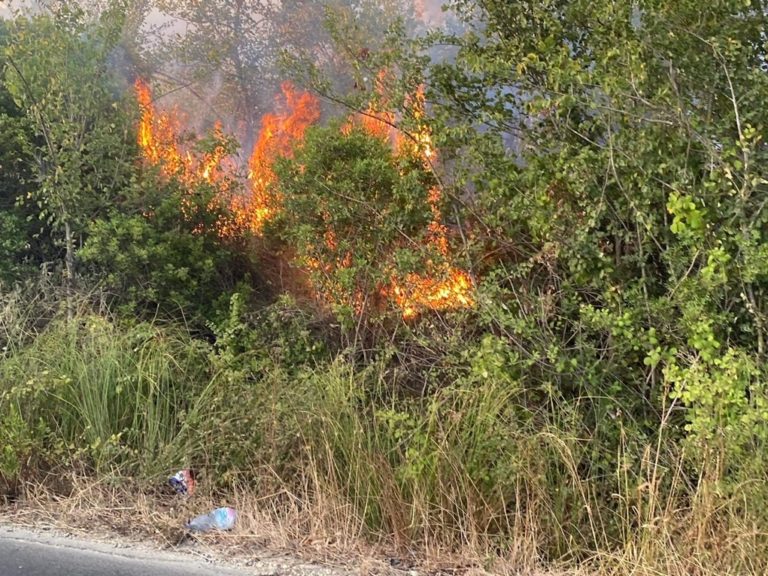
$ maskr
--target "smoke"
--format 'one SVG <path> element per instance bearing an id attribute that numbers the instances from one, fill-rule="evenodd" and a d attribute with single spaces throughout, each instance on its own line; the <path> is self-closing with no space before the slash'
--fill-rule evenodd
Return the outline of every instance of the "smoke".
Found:
<path id="1" fill-rule="evenodd" d="M 400 16 L 411 23 L 406 28 L 416 35 L 428 29 L 449 26 L 450 20 L 442 9 L 448 0 L 295 0 L 283 3 L 270 0 L 242 0 L 236 3 L 221 2 L 179 3 L 169 0 L 142 0 L 131 4 L 121 46 L 110 59 L 109 65 L 125 80 L 123 86 L 128 89 L 138 77 L 151 81 L 156 105 L 161 108 L 178 109 L 185 115 L 189 132 L 206 132 L 217 121 L 242 144 L 242 159 L 249 156 L 263 116 L 273 110 L 275 95 L 280 93 L 280 83 L 291 76 L 281 69 L 281 52 L 293 56 L 306 55 L 322 67 L 335 87 L 344 90 L 350 82 L 351 64 L 338 52 L 331 35 L 324 27 L 324 17 L 330 11 L 340 17 L 338 23 L 349 29 L 348 42 L 352 51 L 377 51 L 389 22 Z M 16 10 L 29 14 L 53 8 L 59 0 L 0 0 L 0 16 L 11 18 Z M 109 4 L 110 0 L 79 0 L 84 8 L 95 16 Z M 445 55 L 429 50 L 435 60 L 445 59 Z"/>
<path id="2" fill-rule="evenodd" d="M 4 1 L 0 1 L 0 19 L 12 19 L 16 13 L 26 15 L 32 15 L 40 13 L 44 11 L 43 3 L 36 0 L 6 0 Z"/>
<path id="3" fill-rule="evenodd" d="M 414 5 L 417 16 L 427 27 L 441 27 L 445 25 L 446 19 L 446 14 L 443 10 L 443 6 L 448 4 L 440 0 L 414 0 Z"/>

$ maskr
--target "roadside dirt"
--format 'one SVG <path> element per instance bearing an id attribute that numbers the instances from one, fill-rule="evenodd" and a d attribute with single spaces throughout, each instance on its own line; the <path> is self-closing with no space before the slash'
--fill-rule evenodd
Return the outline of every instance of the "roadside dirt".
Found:
<path id="1" fill-rule="evenodd" d="M 486 573 L 469 566 L 459 566 L 453 559 L 438 563 L 423 563 L 402 553 L 396 553 L 385 545 L 375 546 L 335 533 L 325 534 L 318 530 L 304 532 L 287 523 L 280 524 L 259 511 L 252 501 L 212 502 L 206 498 L 190 501 L 109 490 L 97 485 L 85 485 L 64 498 L 46 490 L 29 489 L 28 494 L 12 502 L 0 502 L 0 536 L 117 554 L 169 558 L 179 557 L 187 561 L 220 566 L 257 576 L 348 576 L 360 574 L 380 576 L 430 576 Z M 231 504 L 239 510 L 238 524 L 232 532 L 213 532 L 191 536 L 182 528 L 185 519 L 217 506 Z"/>
<path id="2" fill-rule="evenodd" d="M 204 547 L 193 542 L 173 550 L 160 550 L 145 543 L 101 535 L 77 536 L 46 525 L 40 525 L 33 528 L 10 524 L 0 521 L 0 549 L 3 557 L 0 561 L 0 568 L 5 571 L 16 570 L 25 574 L 57 574 L 64 570 L 76 569 L 80 573 L 88 573 L 99 570 L 99 565 L 108 566 L 112 570 L 119 566 L 121 574 L 145 574 L 149 573 L 184 574 L 191 576 L 246 576 L 347 576 L 352 572 L 317 564 L 307 563 L 288 558 L 267 558 L 247 561 L 225 560 Z M 9 565 L 3 568 L 3 561 Z"/>

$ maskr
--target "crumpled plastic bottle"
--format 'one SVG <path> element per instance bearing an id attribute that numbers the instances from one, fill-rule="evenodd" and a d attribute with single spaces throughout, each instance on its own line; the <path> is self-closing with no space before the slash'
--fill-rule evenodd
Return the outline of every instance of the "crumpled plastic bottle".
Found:
<path id="1" fill-rule="evenodd" d="M 186 528 L 194 532 L 206 532 L 212 530 L 229 530 L 234 527 L 237 517 L 237 513 L 235 509 L 228 507 L 222 507 L 214 510 L 206 514 L 195 517 L 186 524 Z"/>

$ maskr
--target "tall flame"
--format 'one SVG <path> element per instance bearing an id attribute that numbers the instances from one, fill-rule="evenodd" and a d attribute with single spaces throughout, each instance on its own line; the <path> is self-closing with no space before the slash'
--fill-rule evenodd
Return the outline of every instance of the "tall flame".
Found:
<path id="1" fill-rule="evenodd" d="M 213 139 L 215 143 L 211 151 L 203 153 L 197 160 L 195 164 L 195 175 L 196 179 L 212 183 L 219 181 L 223 172 L 227 171 L 227 150 L 224 144 L 226 138 L 220 120 L 214 124 Z"/>
<path id="2" fill-rule="evenodd" d="M 135 89 L 140 108 L 141 115 L 138 133 L 138 143 L 147 162 L 152 165 L 159 166 L 164 175 L 168 176 L 178 173 L 183 165 L 182 156 L 178 147 L 178 125 L 173 116 L 163 113 L 158 115 L 153 104 L 151 90 L 148 84 L 140 78 L 135 81 Z"/>
<path id="3" fill-rule="evenodd" d="M 273 185 L 276 179 L 273 169 L 274 162 L 280 157 L 291 157 L 295 145 L 303 141 L 306 130 L 320 118 L 320 108 L 318 99 L 310 93 L 297 91 L 290 82 L 285 82 L 281 85 L 282 97 L 277 99 L 278 112 L 270 113 L 262 117 L 260 132 L 249 161 L 248 172 L 249 196 L 234 199 L 231 207 L 238 226 L 242 229 L 260 233 L 265 223 L 280 210 L 281 200 L 279 194 Z"/>
<path id="4" fill-rule="evenodd" d="M 343 133 L 348 134 L 354 126 L 360 126 L 368 135 L 390 142 L 396 150 L 399 146 L 400 131 L 398 131 L 394 112 L 387 110 L 388 104 L 385 87 L 388 80 L 388 72 L 385 68 L 379 72 L 374 83 L 374 88 L 376 95 L 375 99 L 371 101 L 365 111 L 352 115 L 342 129 Z"/>
<path id="5" fill-rule="evenodd" d="M 212 151 L 200 153 L 182 150 L 180 143 L 180 122 L 176 114 L 171 111 L 158 112 L 154 106 L 150 87 L 145 81 L 139 79 L 134 83 L 141 114 L 138 132 L 138 142 L 145 160 L 151 165 L 158 166 L 165 177 L 177 177 L 186 183 L 193 184 L 204 181 L 211 183 L 217 180 L 222 169 L 227 155 L 224 143 L 225 137 L 220 122 L 215 123 L 213 135 L 215 143 Z"/>
<path id="6" fill-rule="evenodd" d="M 222 176 L 232 171 L 233 165 L 227 154 L 226 139 L 221 123 L 216 121 L 212 135 L 213 145 L 209 150 L 201 152 L 193 149 L 183 150 L 181 143 L 181 123 L 176 113 L 172 110 L 157 111 L 153 103 L 151 89 L 145 81 L 138 79 L 134 84 L 141 115 L 138 128 L 138 143 L 146 163 L 159 168 L 161 174 L 166 178 L 176 178 L 187 185 L 188 192 L 181 200 L 181 209 L 183 216 L 190 221 L 200 210 L 192 194 L 191 188 L 201 183 L 216 184 L 216 193 L 205 208 L 210 213 L 219 213 L 215 228 L 221 237 L 231 236 L 234 228 L 230 217 L 221 212 L 228 205 L 229 186 Z M 202 232 L 202 228 L 197 228 L 196 232 Z"/>

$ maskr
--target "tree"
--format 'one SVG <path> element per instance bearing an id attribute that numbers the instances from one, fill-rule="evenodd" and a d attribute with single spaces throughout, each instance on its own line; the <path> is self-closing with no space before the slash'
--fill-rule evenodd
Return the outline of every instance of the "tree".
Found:
<path id="1" fill-rule="evenodd" d="M 34 141 L 31 127 L 23 113 L 14 103 L 4 84 L 0 83 L 0 226 L 4 232 L 0 243 L 0 282 L 16 280 L 22 268 L 22 260 L 26 252 L 29 241 L 27 226 L 24 221 L 25 214 L 18 208 L 18 203 L 31 189 L 30 183 L 31 177 L 29 166 L 32 160 L 28 152 Z M 7 26 L 0 20 L 0 67 L 3 67 L 2 51 L 7 46 L 8 40 Z"/>
<path id="2" fill-rule="evenodd" d="M 282 161 L 278 169 L 277 187 L 285 200 L 278 227 L 287 245 L 295 247 L 299 260 L 310 272 L 320 295 L 326 299 L 326 304 L 340 311 L 370 314 L 377 311 L 380 292 L 387 287 L 394 275 L 418 268 L 418 256 L 430 251 L 425 239 L 431 215 L 428 199 L 430 177 L 416 159 L 397 157 L 388 142 L 360 128 L 333 124 L 328 127 L 310 129 L 305 142 L 298 148 L 294 159 Z"/>
<path id="3" fill-rule="evenodd" d="M 178 318 L 183 317 L 187 326 L 202 330 L 225 308 L 230 295 L 249 272 L 248 258 L 218 237 L 216 224 L 220 214 L 214 210 L 216 189 L 209 183 L 198 183 L 194 190 L 176 180 L 164 182 L 150 171 L 137 176 L 121 199 L 106 214 L 89 225 L 87 239 L 79 254 L 81 264 L 111 296 L 110 303 L 130 316 Z"/>
<path id="4" fill-rule="evenodd" d="M 271 103 L 272 91 L 277 85 L 274 65 L 278 48 L 274 41 L 271 19 L 277 8 L 275 3 L 264 0 L 217 0 L 210 2 L 185 1 L 181 2 L 158 0 L 156 6 L 171 18 L 186 25 L 185 33 L 165 38 L 155 55 L 145 54 L 147 60 L 159 61 L 156 76 L 164 79 L 172 87 L 181 87 L 189 90 L 198 98 L 203 118 L 208 111 L 202 108 L 214 108 L 217 117 L 208 120 L 232 120 L 231 128 L 244 135 L 244 148 L 249 151 L 258 128 L 260 115 L 264 113 L 263 103 Z M 168 60 L 172 63 L 170 67 L 165 65 Z"/>
<path id="5" fill-rule="evenodd" d="M 368 0 L 329 0 L 325 1 L 289 0 L 280 3 L 267 0 L 218 0 L 211 2 L 156 0 L 155 5 L 174 22 L 177 29 L 184 25 L 184 32 L 166 36 L 154 49 L 145 51 L 144 58 L 147 67 L 153 69 L 155 78 L 164 82 L 172 93 L 180 89 L 186 94 L 192 94 L 199 106 L 184 104 L 187 109 L 196 108 L 196 117 L 210 121 L 223 121 L 228 129 L 239 136 L 245 154 L 250 153 L 259 130 L 261 117 L 272 110 L 281 83 L 296 72 L 284 61 L 319 62 L 330 68 L 350 86 L 352 84 L 347 63 L 348 58 L 360 60 L 362 54 L 378 49 L 386 26 L 409 14 L 409 3 L 398 0 L 379 2 Z M 367 76 L 375 78 L 376 70 Z M 346 42 L 337 42 L 343 36 Z"/>
<path id="6" fill-rule="evenodd" d="M 64 251 L 65 283 L 70 289 L 76 273 L 76 245 L 88 221 L 105 208 L 130 178 L 134 149 L 126 115 L 117 95 L 121 92 L 109 62 L 118 50 L 124 14 L 118 6 L 103 12 L 97 21 L 90 21 L 85 13 L 74 7 L 65 7 L 54 15 L 44 15 L 27 18 L 18 17 L 11 25 L 11 39 L 5 50 L 7 87 L 15 102 L 29 119 L 37 137 L 31 150 L 34 160 L 31 169 L 37 184 L 31 195 L 38 207 L 40 216 L 60 236 Z"/>
<path id="7" fill-rule="evenodd" d="M 539 380 L 556 384 L 557 395 L 594 398 L 591 426 L 619 437 L 606 415 L 618 404 L 649 424 L 637 434 L 655 434 L 658 410 L 684 398 L 696 453 L 717 447 L 724 460 L 766 440 L 765 398 L 752 366 L 763 366 L 766 353 L 766 312 L 768 224 L 768 149 L 763 141 L 768 118 L 763 102 L 768 91 L 763 33 L 768 20 L 762 2 L 561 2 L 456 0 L 453 4 L 473 30 L 465 36 L 440 39 L 458 47 L 455 60 L 434 63 L 429 72 L 437 144 L 461 188 L 472 191 L 461 198 L 461 213 L 470 228 L 476 262 L 482 259 L 491 323 L 521 353 L 538 359 Z M 733 442 L 716 443 L 717 435 L 746 425 L 751 429 L 729 435 Z"/>

